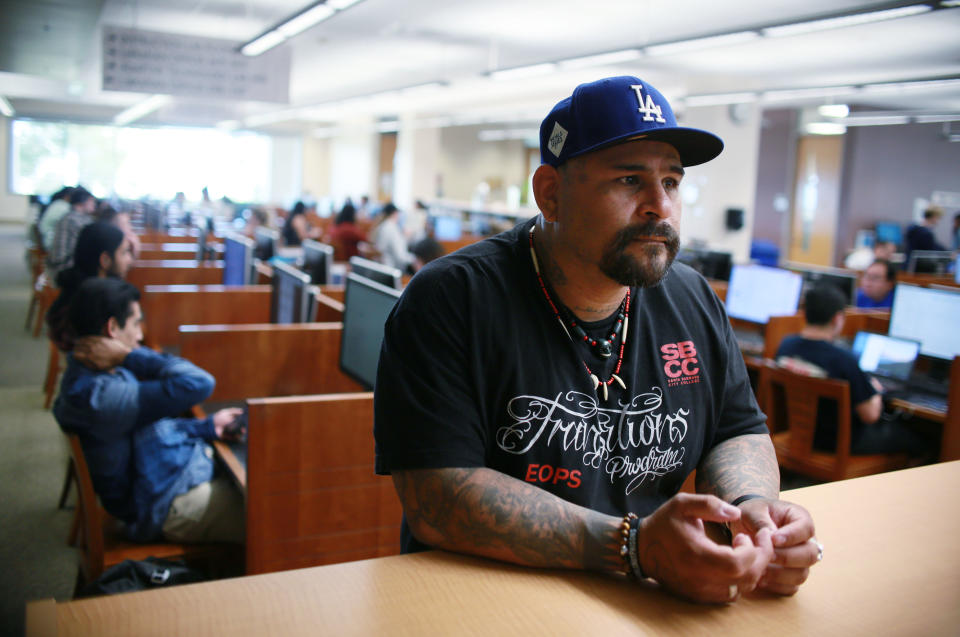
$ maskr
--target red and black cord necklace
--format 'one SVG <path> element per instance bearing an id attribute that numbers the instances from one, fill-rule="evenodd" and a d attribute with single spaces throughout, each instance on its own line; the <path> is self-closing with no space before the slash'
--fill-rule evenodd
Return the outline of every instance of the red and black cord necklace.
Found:
<path id="1" fill-rule="evenodd" d="M 585 361 L 581 361 L 594 384 L 594 388 L 599 398 L 599 387 L 603 387 L 603 401 L 608 400 L 608 386 L 615 381 L 625 390 L 625 383 L 618 375 L 622 366 L 624 350 L 628 332 L 628 324 L 630 305 L 630 292 L 628 288 L 614 327 L 609 339 L 592 339 L 579 325 L 574 319 L 570 325 L 578 337 L 592 346 L 598 348 L 599 354 L 605 358 L 611 355 L 614 341 L 618 333 L 622 334 L 616 365 L 609 379 L 602 381 L 590 368 Z M 535 226 L 531 226 L 529 234 L 530 252 L 535 272 L 541 288 L 558 321 L 572 343 L 575 342 L 557 306 L 551 298 L 541 274 L 534 246 L 533 237 Z"/>

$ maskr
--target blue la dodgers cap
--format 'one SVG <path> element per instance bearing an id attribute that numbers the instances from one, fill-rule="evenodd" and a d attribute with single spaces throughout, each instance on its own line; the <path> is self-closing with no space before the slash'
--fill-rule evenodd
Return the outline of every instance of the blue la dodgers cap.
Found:
<path id="1" fill-rule="evenodd" d="M 598 149 L 636 139 L 666 142 L 676 147 L 683 166 L 698 165 L 714 159 L 723 150 L 723 142 L 718 136 L 703 130 L 678 126 L 671 107 L 663 95 L 652 86 L 633 76 L 617 76 L 603 79 L 577 86 L 571 96 L 557 103 L 540 125 L 540 145 L 541 163 L 559 166 L 569 159 Z"/>

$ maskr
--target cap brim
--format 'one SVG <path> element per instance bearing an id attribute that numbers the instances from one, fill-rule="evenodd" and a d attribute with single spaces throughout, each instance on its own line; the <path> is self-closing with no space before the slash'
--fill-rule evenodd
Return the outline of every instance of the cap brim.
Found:
<path id="1" fill-rule="evenodd" d="M 684 127 L 673 127 L 649 130 L 641 132 L 630 133 L 583 150 L 569 157 L 570 158 L 612 146 L 636 140 L 661 141 L 670 144 L 676 148 L 683 166 L 693 166 L 705 163 L 717 157 L 722 151 L 724 147 L 723 141 L 717 136 L 704 130 Z"/>

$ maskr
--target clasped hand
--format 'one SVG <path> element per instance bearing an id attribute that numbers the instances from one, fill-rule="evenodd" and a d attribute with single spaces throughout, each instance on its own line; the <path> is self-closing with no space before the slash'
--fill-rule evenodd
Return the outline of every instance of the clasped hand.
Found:
<path id="1" fill-rule="evenodd" d="M 77 338 L 74 343 L 72 354 L 75 360 L 81 364 L 96 371 L 107 371 L 122 364 L 127 355 L 131 352 L 130 348 L 119 340 L 108 336 L 91 335 Z"/>
<path id="2" fill-rule="evenodd" d="M 795 505 L 772 500 L 752 500 L 737 508 L 713 496 L 680 493 L 641 522 L 640 561 L 645 574 L 655 579 L 668 590 L 697 602 L 722 603 L 733 601 L 740 595 L 759 588 L 781 594 L 792 594 L 806 577 L 809 565 L 813 563 L 800 544 L 810 544 L 813 528 L 806 511 Z M 733 534 L 732 545 L 719 544 L 708 536 L 704 522 L 728 523 Z"/>

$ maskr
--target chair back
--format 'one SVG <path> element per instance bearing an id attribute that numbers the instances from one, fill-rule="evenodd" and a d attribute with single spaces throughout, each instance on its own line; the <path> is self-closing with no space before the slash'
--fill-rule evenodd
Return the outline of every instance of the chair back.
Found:
<path id="1" fill-rule="evenodd" d="M 68 435 L 71 454 L 74 464 L 78 489 L 79 522 L 80 528 L 79 546 L 81 550 L 81 569 L 84 581 L 90 582 L 97 578 L 104 570 L 104 549 L 103 519 L 86 460 L 78 437 L 73 434 Z"/>
<path id="2" fill-rule="evenodd" d="M 761 406 L 768 417 L 774 445 L 780 467 L 824 481 L 840 480 L 904 468 L 908 462 L 906 454 L 876 454 L 855 456 L 851 454 L 852 426 L 849 384 L 842 380 L 813 377 L 793 372 L 769 363 L 761 369 L 759 377 L 759 393 L 762 398 Z M 835 452 L 826 452 L 813 449 L 819 406 L 824 399 L 833 400 L 836 406 L 837 439 Z"/>

